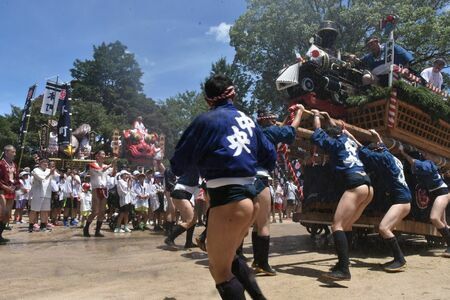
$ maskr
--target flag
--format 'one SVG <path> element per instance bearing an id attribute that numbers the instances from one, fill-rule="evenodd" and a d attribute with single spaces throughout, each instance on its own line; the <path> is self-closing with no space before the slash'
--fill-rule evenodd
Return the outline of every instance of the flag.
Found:
<path id="1" fill-rule="evenodd" d="M 58 99 L 61 99 L 60 94 L 63 88 L 63 85 L 59 85 L 59 84 L 49 81 L 47 81 L 43 100 L 40 112 L 43 114 L 51 115 L 55 115 L 57 111 L 57 108 L 60 107 Z"/>
<path id="2" fill-rule="evenodd" d="M 60 103 L 60 115 L 58 123 L 58 144 L 65 146 L 69 145 L 71 141 L 71 110 L 69 98 L 69 85 L 64 85 L 61 90 L 59 94 L 58 102 Z"/>
<path id="3" fill-rule="evenodd" d="M 22 116 L 21 123 L 19 131 L 19 146 L 21 147 L 25 146 L 23 144 L 25 136 L 27 132 L 27 126 L 31 111 L 32 98 L 33 98 L 35 91 L 36 85 L 32 85 L 29 89 L 27 94 L 25 103 L 24 108 L 22 112 Z"/>

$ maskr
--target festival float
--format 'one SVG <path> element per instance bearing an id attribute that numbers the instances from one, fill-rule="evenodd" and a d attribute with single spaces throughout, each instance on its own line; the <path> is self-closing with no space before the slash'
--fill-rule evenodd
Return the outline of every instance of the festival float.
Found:
<path id="1" fill-rule="evenodd" d="M 132 129 L 123 130 L 124 150 L 124 157 L 133 165 L 147 167 L 155 167 L 156 170 L 164 157 L 165 141 L 165 137 L 163 134 L 159 135 L 155 132 L 149 133 L 142 122 L 142 117 L 139 116 L 134 122 Z"/>
<path id="2" fill-rule="evenodd" d="M 30 87 L 28 91 L 22 116 L 19 137 L 20 152 L 19 161 L 19 167 L 21 167 L 32 110 L 33 103 L 38 103 L 37 99 L 42 100 L 40 114 L 47 116 L 47 121 L 40 125 L 39 134 L 39 148 L 34 150 L 35 161 L 39 157 L 44 157 L 56 163 L 57 168 L 62 169 L 75 168 L 83 170 L 88 163 L 92 162 L 92 149 L 96 142 L 96 134 L 91 129 L 90 124 L 82 124 L 72 132 L 71 121 L 72 114 L 70 93 L 71 89 L 70 84 L 66 83 L 59 83 L 57 78 L 55 82 L 50 80 L 46 82 L 44 94 L 34 99 L 33 98 L 37 85 Z"/>
<path id="3" fill-rule="evenodd" d="M 44 157 L 55 162 L 58 169 L 76 168 L 82 170 L 94 159 L 94 148 L 101 146 L 111 147 L 107 155 L 126 159 L 130 166 L 145 168 L 159 167 L 164 156 L 165 136 L 154 132 L 148 133 L 142 121 L 142 117 L 138 117 L 131 128 L 121 131 L 115 128 L 110 139 L 98 135 L 89 124 L 81 124 L 73 131 L 71 127 L 72 108 L 70 95 L 71 89 L 70 84 L 60 84 L 56 81 L 47 81 L 42 99 L 40 113 L 48 117 L 46 122 L 40 126 L 39 135 L 39 147 L 35 153 L 40 157 Z M 33 104 L 38 102 L 32 100 L 37 86 L 33 85 L 28 92 L 22 117 L 19 141 L 21 151 L 19 162 L 19 167 L 22 160 Z"/>
<path id="4" fill-rule="evenodd" d="M 389 15 L 382 23 L 383 29 L 389 36 L 389 40 L 386 44 L 387 53 L 385 63 L 387 67 L 388 87 L 370 86 L 363 84 L 370 72 L 359 67 L 358 60 L 341 54 L 334 46 L 339 32 L 332 21 L 324 21 L 316 36 L 310 40 L 311 45 L 305 58 L 298 57 L 297 62 L 281 70 L 275 84 L 279 91 L 287 94 L 289 110 L 293 120 L 295 104 L 303 104 L 306 109 L 315 109 L 328 112 L 335 121 L 340 123 L 360 141 L 375 141 L 375 137 L 368 130 L 375 129 L 382 137 L 388 148 L 395 154 L 396 148 L 401 143 L 407 151 L 418 150 L 425 153 L 441 170 L 445 176 L 450 168 L 450 107 L 447 103 L 449 96 L 446 92 L 426 84 L 420 77 L 415 75 L 408 69 L 393 64 L 394 39 L 393 32 L 397 19 L 394 15 Z M 294 221 L 300 222 L 314 236 L 324 231 L 329 232 L 328 226 L 332 221 L 334 210 L 341 195 L 337 191 L 325 155 L 309 142 L 312 131 L 312 115 L 306 111 L 297 135 L 295 143 L 289 147 L 284 146 L 279 149 L 281 166 L 276 172 L 292 177 L 300 188 L 300 178 L 303 182 L 302 199 L 300 209 L 294 215 Z M 395 228 L 399 232 L 424 235 L 430 243 L 440 242 L 440 235 L 428 219 L 432 203 L 419 187 L 405 162 L 404 164 L 407 182 L 413 195 L 411 213 Z M 375 179 L 373 180 L 375 193 L 374 198 L 361 217 L 354 225 L 362 235 L 374 231 L 390 205 L 389 196 Z"/>

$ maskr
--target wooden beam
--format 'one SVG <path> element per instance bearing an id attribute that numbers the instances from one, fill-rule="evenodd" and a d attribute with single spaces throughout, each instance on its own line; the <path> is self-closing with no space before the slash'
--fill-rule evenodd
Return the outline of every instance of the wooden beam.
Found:
<path id="1" fill-rule="evenodd" d="M 398 232 L 422 235 L 427 235 L 431 236 L 442 237 L 441 236 L 436 229 L 432 224 L 410 220 L 405 219 L 398 224 L 394 230 Z M 332 223 L 333 215 L 332 213 L 306 212 L 304 213 L 297 213 L 294 212 L 293 221 L 314 224 L 320 224 L 329 225 Z M 378 217 L 372 217 L 362 216 L 352 225 L 355 227 L 366 227 L 373 228 L 378 232 L 378 226 L 382 220 L 382 216 Z"/>

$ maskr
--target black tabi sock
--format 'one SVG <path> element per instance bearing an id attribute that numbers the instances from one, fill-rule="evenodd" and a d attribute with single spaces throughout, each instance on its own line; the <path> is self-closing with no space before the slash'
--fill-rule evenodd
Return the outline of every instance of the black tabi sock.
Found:
<path id="1" fill-rule="evenodd" d="M 270 244 L 270 236 L 257 236 L 258 241 L 259 251 L 258 249 L 259 255 L 258 260 L 261 266 L 267 266 L 268 264 L 268 260 Z"/>
<path id="2" fill-rule="evenodd" d="M 256 299 L 261 300 L 266 299 L 262 293 L 256 281 L 255 276 L 252 270 L 248 266 L 244 260 L 237 255 L 236 256 L 232 263 L 232 272 L 252 298 L 252 299 Z"/>
<path id="3" fill-rule="evenodd" d="M 347 239 L 348 247 L 349 251 L 351 251 L 353 247 L 353 232 L 351 231 L 344 231 Z"/>
<path id="4" fill-rule="evenodd" d="M 188 229 L 186 231 L 186 243 L 184 244 L 189 245 L 193 244 L 192 243 L 192 240 L 195 228 L 195 225 L 192 226 Z"/>
<path id="5" fill-rule="evenodd" d="M 169 237 L 172 241 L 174 240 L 180 235 L 186 231 L 186 230 L 183 226 L 179 225 L 175 225 Z"/>
<path id="6" fill-rule="evenodd" d="M 447 247 L 450 247 L 450 229 L 447 227 L 443 227 L 445 228 L 438 229 L 438 230 L 443 237 L 447 244 Z"/>
<path id="7" fill-rule="evenodd" d="M 228 281 L 221 283 L 216 285 L 216 289 L 217 289 L 220 295 L 223 300 L 245 300 L 246 298 L 245 299 L 244 289 L 242 285 L 236 277 L 234 277 Z"/>
<path id="8" fill-rule="evenodd" d="M 97 221 L 96 223 L 96 227 L 95 231 L 96 233 L 100 233 L 101 227 L 103 223 L 102 221 Z"/>
<path id="9" fill-rule="evenodd" d="M 256 231 L 252 231 L 252 245 L 254 261 L 255 264 L 258 264 L 258 252 L 259 248 L 257 244 L 258 244 L 257 233 Z"/>
<path id="10" fill-rule="evenodd" d="M 394 260 L 400 262 L 405 262 L 405 259 L 401 249 L 395 236 L 394 237 L 385 239 L 384 240 L 388 245 L 391 249 L 393 253 Z"/>
<path id="11" fill-rule="evenodd" d="M 34 223 L 29 223 L 29 228 L 28 226 L 29 230 L 32 230 L 34 226 Z"/>
<path id="12" fill-rule="evenodd" d="M 349 271 L 349 261 L 348 248 L 348 244 L 346 236 L 344 231 L 337 231 L 333 232 L 333 236 L 336 250 L 338 257 L 340 269 L 342 271 Z"/>
<path id="13" fill-rule="evenodd" d="M 42 223 L 41 221 L 40 228 L 41 229 L 42 229 L 46 228 L 47 224 L 48 223 Z"/>

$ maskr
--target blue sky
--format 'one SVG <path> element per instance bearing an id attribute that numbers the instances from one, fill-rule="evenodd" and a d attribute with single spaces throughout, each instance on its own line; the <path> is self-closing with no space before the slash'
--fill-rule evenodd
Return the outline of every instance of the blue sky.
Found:
<path id="1" fill-rule="evenodd" d="M 142 80 L 145 94 L 154 99 L 164 99 L 186 90 L 199 89 L 199 85 L 209 72 L 212 63 L 224 55 L 231 62 L 235 51 L 229 46 L 227 29 L 246 9 L 245 0 L 166 0 L 162 1 L 146 0 L 88 0 L 68 1 L 46 0 L 35 1 L 15 0 L 0 0 L 0 114 L 10 113 L 10 104 L 23 106 L 28 86 L 38 83 L 37 93 L 42 93 L 46 78 L 57 75 L 66 82 L 71 79 L 69 71 L 75 59 L 90 59 L 93 53 L 92 46 L 118 40 L 125 44 L 130 52 L 134 53 L 144 73 Z"/>

